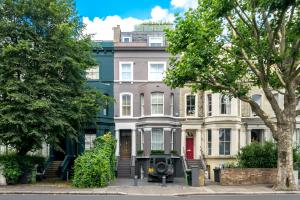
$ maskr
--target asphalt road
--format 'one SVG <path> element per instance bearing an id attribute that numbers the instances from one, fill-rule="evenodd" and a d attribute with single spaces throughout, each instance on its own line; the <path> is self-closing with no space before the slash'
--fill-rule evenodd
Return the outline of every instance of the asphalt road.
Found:
<path id="1" fill-rule="evenodd" d="M 240 195 L 242 196 L 234 195 L 228 195 L 206 196 L 203 195 L 199 196 L 187 196 L 165 197 L 159 196 L 155 197 L 145 196 L 128 196 L 124 195 L 120 196 L 106 196 L 84 195 L 1 195 L 0 200 L 142 200 L 198 200 L 300 200 L 300 194 L 295 195 L 291 194 L 287 195 L 275 194 L 277 195 Z"/>

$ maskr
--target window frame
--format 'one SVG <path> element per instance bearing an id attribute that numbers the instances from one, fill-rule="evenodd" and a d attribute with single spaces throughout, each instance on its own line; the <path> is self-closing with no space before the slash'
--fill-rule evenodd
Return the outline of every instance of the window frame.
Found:
<path id="1" fill-rule="evenodd" d="M 134 71 L 133 66 L 134 63 L 131 61 L 120 61 L 119 64 L 119 78 L 120 82 L 132 82 L 133 80 L 133 75 Z M 130 80 L 123 80 L 122 71 L 122 65 L 124 64 L 130 64 L 131 68 L 131 75 Z"/>
<path id="2" fill-rule="evenodd" d="M 165 139 L 164 135 L 165 137 L 164 129 L 163 128 L 155 127 L 156 128 L 152 128 L 151 131 L 151 145 L 150 146 L 151 150 L 160 150 L 164 151 L 165 150 L 164 137 Z M 153 131 L 154 129 L 158 129 L 162 130 L 162 144 L 161 142 L 162 146 L 162 149 L 154 149 L 153 146 Z"/>
<path id="3" fill-rule="evenodd" d="M 232 103 L 231 98 L 227 95 L 221 95 L 220 98 L 220 114 L 223 115 L 231 115 L 231 106 L 232 108 L 231 103 Z M 222 103 L 222 99 L 225 97 L 227 97 L 229 101 L 229 103 L 230 104 L 228 104 Z M 225 107 L 225 113 L 222 113 L 222 108 L 223 104 Z M 228 110 L 228 105 L 229 105 L 229 109 Z"/>
<path id="4" fill-rule="evenodd" d="M 93 142 L 96 138 L 97 137 L 96 134 L 84 134 L 85 138 L 84 139 L 84 150 L 87 151 L 85 150 L 90 150 L 94 147 L 94 143 Z M 86 145 L 89 144 L 89 146 Z M 88 137 L 88 141 L 87 139 Z"/>
<path id="5" fill-rule="evenodd" d="M 88 81 L 91 80 L 89 81 L 96 80 L 100 80 L 100 66 L 98 65 L 96 66 L 95 66 L 85 70 L 85 76 Z M 97 78 L 94 78 L 94 76 L 97 76 Z M 95 70 L 96 70 L 96 72 L 92 71 Z M 89 73 L 89 77 L 88 75 Z"/>
<path id="6" fill-rule="evenodd" d="M 148 46 L 151 47 L 163 47 L 164 45 L 164 37 L 162 36 L 149 36 L 148 39 Z M 157 38 L 161 39 L 161 43 L 155 43 L 150 41 L 154 39 L 155 37 L 157 40 Z M 153 46 L 150 44 L 162 44 L 159 46 Z"/>
<path id="7" fill-rule="evenodd" d="M 122 93 L 120 93 L 120 109 L 119 107 L 120 111 L 119 111 L 120 113 L 120 117 L 133 117 L 133 95 L 132 93 L 124 92 Z M 130 115 L 123 115 L 123 108 L 122 110 L 123 106 L 123 95 L 129 95 L 131 99 L 130 106 Z"/>
<path id="8" fill-rule="evenodd" d="M 171 93 L 170 98 L 170 102 L 171 100 L 170 105 L 170 116 L 174 116 L 174 93 Z"/>
<path id="9" fill-rule="evenodd" d="M 212 129 L 207 129 L 207 155 L 212 155 Z M 209 138 L 209 134 L 210 136 L 210 141 Z"/>
<path id="10" fill-rule="evenodd" d="M 132 42 L 132 36 L 122 36 L 122 43 L 128 43 Z M 125 38 L 129 38 L 129 41 L 127 42 L 124 41 Z"/>
<path id="11" fill-rule="evenodd" d="M 104 105 L 102 112 L 103 111 L 102 115 L 103 113 L 103 116 L 107 117 L 109 114 L 109 106 L 110 102 L 108 101 L 106 101 L 105 103 L 105 107 Z M 105 93 L 104 95 L 108 98 L 109 98 L 109 95 Z"/>
<path id="12" fill-rule="evenodd" d="M 151 116 L 163 116 L 164 114 L 164 93 L 162 92 L 152 92 L 150 98 L 150 102 Z M 153 106 L 152 100 L 153 102 L 152 95 L 154 94 L 162 94 L 162 102 L 163 100 L 162 105 L 162 113 L 160 114 L 154 114 L 152 111 L 152 104 Z M 157 103 L 156 105 L 158 105 Z"/>
<path id="13" fill-rule="evenodd" d="M 187 93 L 185 95 L 185 117 L 190 118 L 194 118 L 198 116 L 198 108 L 197 110 L 198 106 L 198 96 L 197 94 Z M 195 98 L 195 110 L 194 115 L 188 115 L 187 112 L 187 97 L 189 96 L 194 96 Z"/>
<path id="14" fill-rule="evenodd" d="M 165 77 L 165 73 L 167 66 L 167 62 L 165 61 L 148 61 L 148 81 L 158 82 L 162 82 L 164 77 Z M 164 67 L 162 75 L 162 79 L 160 80 L 158 80 L 151 78 L 150 73 L 152 63 L 153 64 L 163 64 Z"/>
<path id="15" fill-rule="evenodd" d="M 232 131 L 231 128 L 220 128 L 219 131 L 219 155 L 222 156 L 230 156 L 231 154 L 231 149 L 232 133 L 231 135 Z M 229 130 L 229 133 L 230 139 L 228 142 L 226 139 L 226 131 Z M 220 141 L 220 137 L 221 131 L 224 131 L 224 138 L 223 142 L 221 139 Z M 229 154 L 226 154 L 226 143 L 229 143 Z M 221 143 L 224 143 L 223 155 L 221 152 Z"/>
<path id="16" fill-rule="evenodd" d="M 251 97 L 252 100 L 257 103 L 253 98 L 253 96 L 260 96 L 260 101 L 258 105 L 259 105 L 260 108 L 262 105 L 262 94 L 252 94 Z M 251 115 L 255 117 L 258 117 L 258 115 L 256 115 L 256 112 L 255 114 L 251 108 L 250 107 L 251 111 Z"/>
<path id="17" fill-rule="evenodd" d="M 212 116 L 212 94 L 208 94 L 206 95 L 207 101 L 207 116 L 210 116 L 208 117 Z M 210 96 L 210 100 L 209 98 Z"/>
<path id="18" fill-rule="evenodd" d="M 140 96 L 140 107 L 141 111 L 140 109 L 141 113 L 140 112 L 141 116 L 144 116 L 145 114 L 145 100 L 144 93 L 141 93 Z"/>

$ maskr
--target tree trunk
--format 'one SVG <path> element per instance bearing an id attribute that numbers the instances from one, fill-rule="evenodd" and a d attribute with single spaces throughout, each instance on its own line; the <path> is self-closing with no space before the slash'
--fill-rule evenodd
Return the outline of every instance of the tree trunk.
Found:
<path id="1" fill-rule="evenodd" d="M 295 184 L 293 172 L 293 143 L 292 145 L 293 132 L 294 128 L 293 127 L 293 122 L 291 122 L 289 126 L 284 126 L 283 128 L 279 127 L 280 132 L 281 131 L 278 135 L 277 147 L 278 149 L 278 157 L 277 166 L 278 170 L 276 186 L 275 184 L 274 188 L 276 190 L 296 190 L 298 189 L 296 184 Z"/>

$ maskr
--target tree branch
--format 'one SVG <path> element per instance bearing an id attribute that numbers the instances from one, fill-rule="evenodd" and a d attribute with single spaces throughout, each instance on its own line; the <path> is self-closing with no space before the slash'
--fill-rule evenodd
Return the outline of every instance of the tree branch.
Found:
<path id="1" fill-rule="evenodd" d="M 249 103 L 252 109 L 264 122 L 270 129 L 272 132 L 275 139 L 276 139 L 278 134 L 277 131 L 277 127 L 274 121 L 272 121 L 265 111 L 251 98 L 247 96 L 241 96 L 237 95 L 240 93 L 234 88 L 225 86 L 221 84 L 213 77 L 209 77 L 209 78 L 210 83 L 207 84 L 209 84 L 213 87 L 221 89 L 219 90 L 223 90 L 227 91 L 235 96 L 241 100 L 245 102 Z M 269 97 L 272 101 L 274 100 L 276 101 L 276 105 L 279 107 L 276 109 L 280 109 L 278 104 L 273 94 L 268 92 L 268 90 L 264 91 L 267 97 L 268 99 Z"/>
<path id="2" fill-rule="evenodd" d="M 276 123 L 270 119 L 268 115 L 264 112 L 258 104 L 250 98 L 246 96 L 242 96 L 244 97 L 239 97 L 239 99 L 250 104 L 251 108 L 264 122 L 267 127 L 270 128 L 270 129 L 273 134 L 273 136 L 276 140 L 278 136 L 278 135 Z"/>

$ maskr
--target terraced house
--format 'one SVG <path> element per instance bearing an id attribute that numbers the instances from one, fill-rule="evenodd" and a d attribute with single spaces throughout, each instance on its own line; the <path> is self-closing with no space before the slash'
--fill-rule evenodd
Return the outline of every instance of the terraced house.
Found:
<path id="1" fill-rule="evenodd" d="M 207 167 L 208 177 L 213 180 L 214 178 L 213 169 L 230 162 L 234 162 L 236 156 L 242 147 L 253 142 L 263 143 L 266 141 L 274 141 L 271 133 L 262 120 L 252 112 L 249 104 L 243 102 L 237 99 L 226 96 L 225 95 L 208 91 L 196 93 L 191 93 L 191 90 L 183 87 L 180 91 L 180 112 L 182 132 L 182 140 L 181 144 L 183 160 L 191 161 L 203 158 Z M 275 117 L 269 104 L 261 89 L 257 88 L 253 88 L 250 95 L 259 105 L 271 115 Z M 294 136 L 294 146 L 300 145 L 300 119 L 296 120 L 296 130 Z M 276 92 L 276 97 L 282 107 L 284 101 L 283 96 Z"/>
<path id="2" fill-rule="evenodd" d="M 115 121 L 115 136 L 118 142 L 117 146 L 116 155 L 118 158 L 118 173 L 119 177 L 128 177 L 137 174 L 141 176 L 146 173 L 149 155 L 154 152 L 160 151 L 167 154 L 173 153 L 174 164 L 180 166 L 180 160 L 177 154 L 180 155 L 181 147 L 181 134 L 179 118 L 179 89 L 174 90 L 168 87 L 162 82 L 165 70 L 169 67 L 169 55 L 165 49 L 167 43 L 164 34 L 163 29 L 172 26 L 167 24 L 162 25 L 158 24 L 143 24 L 136 27 L 134 31 L 130 32 L 122 32 L 119 26 L 114 27 L 114 96 L 116 100 L 114 117 Z M 177 175 L 180 175 L 181 171 L 178 166 Z"/>

